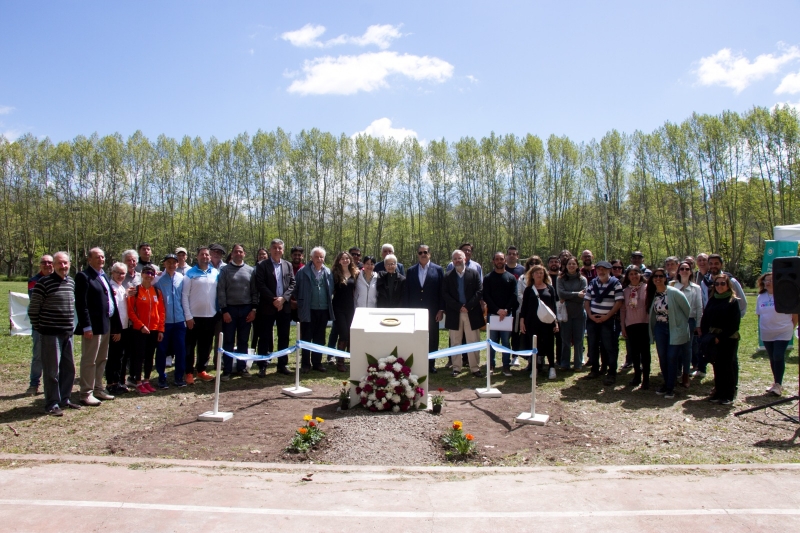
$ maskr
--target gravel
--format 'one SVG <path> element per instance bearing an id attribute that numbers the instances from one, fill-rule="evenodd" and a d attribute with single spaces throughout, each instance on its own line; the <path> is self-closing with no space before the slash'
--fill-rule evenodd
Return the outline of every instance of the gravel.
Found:
<path id="1" fill-rule="evenodd" d="M 326 422 L 334 422 L 327 432 L 328 446 L 317 456 L 318 460 L 335 464 L 368 465 L 401 465 L 406 466 L 439 464 L 441 461 L 440 450 L 436 443 L 438 417 L 426 411 L 416 411 L 404 413 L 383 413 L 377 414 L 358 409 L 338 413 L 338 417 Z"/>

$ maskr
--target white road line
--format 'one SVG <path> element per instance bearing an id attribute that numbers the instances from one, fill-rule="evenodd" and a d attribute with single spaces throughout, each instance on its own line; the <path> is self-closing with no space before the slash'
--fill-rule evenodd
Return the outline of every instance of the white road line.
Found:
<path id="1" fill-rule="evenodd" d="M 37 500 L 17 499 L 0 499 L 0 505 L 19 506 L 39 506 L 85 508 L 100 508 L 208 513 L 268 515 L 316 517 L 413 518 L 580 518 L 632 517 L 651 516 L 704 516 L 727 515 L 751 515 L 800 516 L 800 509 L 777 508 L 773 509 L 671 509 L 590 511 L 563 511 L 479 512 L 399 511 L 322 510 L 310 509 L 284 509 L 156 504 L 108 501 Z"/>

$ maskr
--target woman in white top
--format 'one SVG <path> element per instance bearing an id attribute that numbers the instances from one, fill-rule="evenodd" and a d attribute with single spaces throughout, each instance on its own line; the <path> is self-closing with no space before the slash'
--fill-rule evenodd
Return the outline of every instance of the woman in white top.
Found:
<path id="1" fill-rule="evenodd" d="M 700 323 L 702 318 L 703 308 L 702 288 L 692 281 L 693 273 L 691 263 L 684 261 L 679 264 L 676 274 L 676 279 L 669 282 L 671 286 L 682 291 L 689 303 L 690 307 L 689 323 L 691 335 L 691 341 L 684 346 L 679 358 L 682 369 L 681 386 L 689 388 L 690 373 L 693 361 L 696 369 L 699 357 L 699 341 Z"/>
<path id="2" fill-rule="evenodd" d="M 115 316 L 112 317 L 112 328 L 108 351 L 108 357 L 105 370 L 108 392 L 113 395 L 123 394 L 129 391 L 125 384 L 125 371 L 132 346 L 132 340 L 130 334 L 127 303 L 127 291 L 122 285 L 127 273 L 127 267 L 124 263 L 118 262 L 113 264 L 109 272 L 110 284 L 116 303 Z"/>
<path id="3" fill-rule="evenodd" d="M 376 290 L 377 277 L 374 273 L 374 269 L 376 262 L 375 256 L 364 256 L 362 272 L 356 279 L 355 295 L 356 299 L 356 307 L 364 307 L 373 308 L 377 307 L 377 288 Z"/>
<path id="4" fill-rule="evenodd" d="M 761 337 L 769 357 L 774 380 L 773 385 L 765 391 L 780 397 L 782 391 L 782 381 L 785 369 L 785 353 L 794 331 L 798 324 L 798 315 L 776 312 L 773 293 L 772 273 L 765 273 L 758 280 L 759 292 L 756 305 L 756 313 L 759 318 Z"/>

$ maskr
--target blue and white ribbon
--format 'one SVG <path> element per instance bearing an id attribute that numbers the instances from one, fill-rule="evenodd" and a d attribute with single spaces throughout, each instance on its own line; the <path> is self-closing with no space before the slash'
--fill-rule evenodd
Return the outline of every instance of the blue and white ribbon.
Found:
<path id="1" fill-rule="evenodd" d="M 522 350 L 516 351 L 498 344 L 494 341 L 488 340 L 488 344 L 496 351 L 502 353 L 507 353 L 511 354 L 515 356 L 531 356 L 539 352 L 537 349 L 526 350 Z"/>
<path id="2" fill-rule="evenodd" d="M 338 357 L 346 358 L 350 359 L 350 353 L 320 345 L 300 340 L 296 344 L 297 349 L 305 349 L 319 353 L 333 356 Z"/>

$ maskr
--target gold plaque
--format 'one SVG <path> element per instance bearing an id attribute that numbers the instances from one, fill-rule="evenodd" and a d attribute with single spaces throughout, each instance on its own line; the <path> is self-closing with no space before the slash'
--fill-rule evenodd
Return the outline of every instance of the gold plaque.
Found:
<path id="1" fill-rule="evenodd" d="M 400 319 L 391 317 L 390 318 L 386 318 L 382 320 L 381 320 L 380 324 L 384 326 L 391 327 L 397 326 L 401 323 Z"/>

